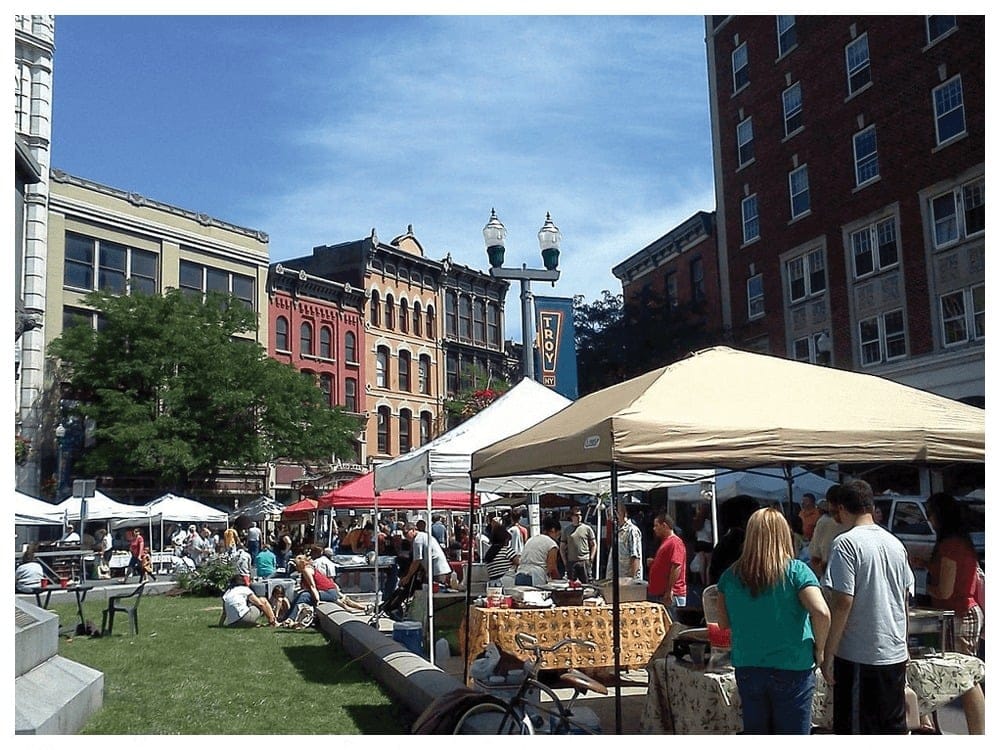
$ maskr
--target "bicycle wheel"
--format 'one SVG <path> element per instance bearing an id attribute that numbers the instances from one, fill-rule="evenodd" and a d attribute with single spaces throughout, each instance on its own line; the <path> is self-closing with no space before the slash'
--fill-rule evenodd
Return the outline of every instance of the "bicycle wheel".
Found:
<path id="1" fill-rule="evenodd" d="M 530 721 L 525 717 L 519 717 L 510 711 L 507 705 L 490 700 L 486 700 L 471 707 L 456 722 L 453 734 L 468 734 L 491 735 L 505 734 L 520 735 L 534 734 L 533 728 Z"/>

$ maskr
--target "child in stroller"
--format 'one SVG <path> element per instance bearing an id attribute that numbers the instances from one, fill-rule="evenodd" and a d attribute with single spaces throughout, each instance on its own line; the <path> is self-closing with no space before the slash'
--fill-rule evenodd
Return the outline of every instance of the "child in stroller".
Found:
<path id="1" fill-rule="evenodd" d="M 402 583 L 374 610 L 368 624 L 377 628 L 382 617 L 387 617 L 395 621 L 403 621 L 406 617 L 406 611 L 413 597 L 423 584 L 425 576 L 422 569 L 416 572 L 406 583 Z"/>

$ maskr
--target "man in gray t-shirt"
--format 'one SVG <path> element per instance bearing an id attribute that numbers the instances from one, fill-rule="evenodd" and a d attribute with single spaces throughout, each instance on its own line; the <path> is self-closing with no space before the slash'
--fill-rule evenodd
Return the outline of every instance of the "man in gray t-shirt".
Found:
<path id="1" fill-rule="evenodd" d="M 907 603 L 914 581 L 903 543 L 873 521 L 873 493 L 867 482 L 855 480 L 844 483 L 838 496 L 840 521 L 850 527 L 833 541 L 823 584 L 828 589 L 832 619 L 822 670 L 827 682 L 834 687 L 834 731 L 838 733 L 865 734 L 905 733 L 905 669 L 908 658 L 907 637 Z"/>

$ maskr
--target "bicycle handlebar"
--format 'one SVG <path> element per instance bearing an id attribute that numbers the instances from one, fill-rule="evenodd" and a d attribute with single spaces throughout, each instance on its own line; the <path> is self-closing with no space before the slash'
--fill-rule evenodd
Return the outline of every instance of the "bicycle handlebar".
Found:
<path id="1" fill-rule="evenodd" d="M 574 638 L 565 638 L 550 646 L 540 646 L 536 637 L 526 633 L 518 632 L 515 636 L 515 641 L 520 649 L 534 651 L 540 654 L 542 652 L 555 652 L 569 645 L 575 645 L 587 648 L 593 651 L 597 650 L 597 646 L 595 642 Z"/>

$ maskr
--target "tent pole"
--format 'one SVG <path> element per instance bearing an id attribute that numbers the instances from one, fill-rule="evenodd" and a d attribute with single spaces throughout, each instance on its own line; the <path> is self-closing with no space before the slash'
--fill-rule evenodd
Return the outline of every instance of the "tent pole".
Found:
<path id="1" fill-rule="evenodd" d="M 473 557 L 472 553 L 474 501 L 476 489 L 476 480 L 472 479 L 470 486 L 469 511 L 468 521 L 467 548 L 468 567 L 466 571 L 466 610 L 464 622 L 463 676 L 463 683 L 467 685 L 469 680 L 469 658 L 471 645 L 469 641 L 470 635 L 470 619 L 472 596 L 472 581 Z"/>
<path id="2" fill-rule="evenodd" d="M 615 734 L 622 734 L 621 672 L 621 641 L 619 564 L 618 525 L 618 507 L 621 502 L 618 490 L 618 480 L 617 465 L 611 464 L 611 489 L 614 506 L 614 511 L 612 524 L 613 540 L 611 549 L 612 565 L 612 599 L 613 657 L 615 681 Z"/>
<path id="3" fill-rule="evenodd" d="M 432 492 L 431 486 L 432 480 L 428 476 L 426 484 L 426 497 L 427 519 L 426 529 L 427 539 L 427 556 L 426 563 L 427 567 L 428 603 L 428 652 L 430 665 L 434 666 L 434 614 L 433 591 L 434 585 L 432 548 L 431 544 Z"/>
<path id="4" fill-rule="evenodd" d="M 373 533 L 375 545 L 374 574 L 375 593 L 374 598 L 375 611 L 378 611 L 383 600 L 381 589 L 381 583 L 379 573 L 379 555 L 380 551 L 378 541 L 379 528 L 378 517 L 378 510 L 379 492 L 375 491 L 373 498 L 374 503 L 373 514 Z"/>
<path id="5" fill-rule="evenodd" d="M 791 520 L 793 513 L 793 501 L 794 497 L 793 488 L 792 464 L 786 463 L 782 465 L 787 485 L 788 511 L 786 519 Z"/>

